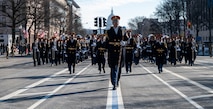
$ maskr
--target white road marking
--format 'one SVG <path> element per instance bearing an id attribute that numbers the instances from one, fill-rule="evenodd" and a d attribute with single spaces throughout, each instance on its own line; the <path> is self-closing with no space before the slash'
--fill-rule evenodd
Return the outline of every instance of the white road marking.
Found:
<path id="1" fill-rule="evenodd" d="M 109 82 L 109 86 L 107 100 L 106 109 L 124 109 L 124 107 L 122 95 L 121 90 L 121 86 L 120 84 L 118 88 L 117 86 L 117 90 L 112 90 L 112 86 L 113 87 L 110 80 Z"/>
<path id="2" fill-rule="evenodd" d="M 66 69 L 63 70 L 58 72 L 50 76 L 39 81 L 27 86 L 24 88 L 11 93 L 7 95 L 0 98 L 0 102 L 2 102 L 15 96 L 17 96 L 17 95 L 26 91 L 29 90 L 29 89 L 39 85 L 40 84 L 46 81 L 47 81 L 53 77 L 54 77 L 65 72 L 66 71 L 68 70 Z"/>
<path id="3" fill-rule="evenodd" d="M 207 95 L 203 95 L 190 97 L 190 99 L 196 99 L 208 97 L 213 97 L 213 94 L 209 94 Z"/>
<path id="4" fill-rule="evenodd" d="M 184 94 L 174 87 L 168 83 L 166 82 L 158 76 L 146 68 L 142 65 L 140 64 L 141 67 L 149 73 L 160 81 L 174 91 L 186 100 L 198 109 L 204 109 L 204 108 L 194 101 Z"/>
<path id="5" fill-rule="evenodd" d="M 46 95 L 46 96 L 42 98 L 38 101 L 29 107 L 27 108 L 30 109 L 34 109 L 35 108 L 45 101 L 50 97 L 53 95 L 65 86 L 71 81 L 79 75 L 84 71 L 87 69 L 89 69 L 87 68 L 91 65 L 89 65 L 83 69 L 71 78 L 69 79 L 65 82 L 50 93 Z"/>
<path id="6" fill-rule="evenodd" d="M 194 81 L 182 76 L 175 73 L 164 68 L 164 72 L 165 71 L 171 74 L 184 80 L 196 86 L 209 92 L 209 93 L 213 93 L 213 90 L 210 88 L 203 85 L 199 83 Z"/>
<path id="7" fill-rule="evenodd" d="M 41 80 L 26 87 L 25 88 L 27 89 L 32 88 L 39 85 L 40 84 L 49 80 L 53 78 L 54 77 L 55 77 L 60 74 L 61 74 L 67 71 L 67 69 L 65 69 L 63 70 L 58 72 L 48 77 Z"/>
<path id="8" fill-rule="evenodd" d="M 39 92 L 37 93 L 27 93 L 15 95 L 18 97 L 23 96 L 30 96 L 39 95 L 48 94 L 52 92 Z"/>

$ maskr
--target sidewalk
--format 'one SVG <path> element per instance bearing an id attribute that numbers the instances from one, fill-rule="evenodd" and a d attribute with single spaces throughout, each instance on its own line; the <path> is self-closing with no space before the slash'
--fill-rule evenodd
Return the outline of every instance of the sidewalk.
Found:
<path id="1" fill-rule="evenodd" d="M 207 56 L 197 56 L 197 59 L 202 60 L 206 60 L 213 61 L 213 57 Z"/>

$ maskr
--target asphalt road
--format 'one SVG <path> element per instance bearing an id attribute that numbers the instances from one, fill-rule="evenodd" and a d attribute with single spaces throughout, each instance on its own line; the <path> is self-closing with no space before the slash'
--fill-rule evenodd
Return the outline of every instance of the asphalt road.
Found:
<path id="1" fill-rule="evenodd" d="M 89 59 L 76 65 L 76 73 L 70 75 L 67 69 L 67 65 L 63 64 L 51 67 L 49 64 L 33 67 L 32 58 L 26 57 L 19 57 L 8 60 L 0 60 L 0 109 L 124 109 L 122 108 L 129 109 L 213 109 L 213 59 L 208 57 L 198 57 L 194 66 L 190 66 L 183 63 L 179 63 L 175 66 L 168 64 L 164 66 L 163 73 L 159 74 L 155 65 L 151 63 L 141 60 L 139 65 L 133 65 L 133 72 L 126 74 L 124 67 L 122 70 L 122 75 L 120 84 L 116 91 L 113 91 L 110 82 L 110 70 L 108 66 L 106 66 L 106 73 L 99 74 L 97 65 L 91 65 L 91 60 Z"/>

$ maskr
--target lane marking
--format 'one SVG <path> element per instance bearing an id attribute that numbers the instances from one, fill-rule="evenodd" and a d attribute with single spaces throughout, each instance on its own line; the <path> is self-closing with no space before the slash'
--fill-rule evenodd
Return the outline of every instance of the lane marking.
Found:
<path id="1" fill-rule="evenodd" d="M 209 97 L 213 97 L 213 94 L 209 94 L 207 95 L 203 95 L 190 97 L 190 99 L 196 99 Z"/>
<path id="2" fill-rule="evenodd" d="M 203 107 L 194 101 L 184 94 L 174 87 L 165 81 L 155 74 L 146 68 L 142 65 L 140 64 L 141 67 L 149 73 L 160 81 L 174 91 L 186 100 L 190 103 L 195 107 L 198 109 L 205 109 Z"/>
<path id="3" fill-rule="evenodd" d="M 25 88 L 17 90 L 17 91 L 11 93 L 0 98 L 0 102 L 4 102 L 6 100 L 18 95 L 19 94 L 24 92 L 30 89 L 31 88 L 32 88 L 39 85 L 40 84 L 45 82 L 51 79 L 51 78 L 63 73 L 67 71 L 67 69 L 63 69 L 65 70 L 62 70 L 52 75 L 51 75 L 48 77 L 34 83 L 25 87 Z"/>
<path id="4" fill-rule="evenodd" d="M 212 89 L 201 84 L 192 80 L 177 74 L 164 68 L 165 71 L 171 74 L 184 80 L 204 90 L 205 90 L 210 93 L 213 93 L 213 90 Z"/>
<path id="5" fill-rule="evenodd" d="M 29 107 L 26 109 L 34 109 L 35 108 L 45 101 L 50 97 L 53 95 L 65 86 L 71 81 L 74 79 L 83 72 L 91 66 L 92 65 L 89 65 L 87 66 L 75 75 L 71 78 L 69 79 L 65 82 L 50 93 L 45 96 Z"/>
<path id="6" fill-rule="evenodd" d="M 53 77 L 57 77 L 56 76 L 61 74 L 69 70 L 65 69 L 63 70 L 58 72 L 48 77 L 41 80 L 26 87 L 25 88 L 27 89 L 32 88 L 39 85 L 40 84 L 49 80 L 53 78 Z"/>
<path id="7" fill-rule="evenodd" d="M 124 109 L 123 99 L 122 96 L 121 90 L 121 86 L 120 84 L 118 88 L 117 86 L 117 90 L 112 90 L 112 86 L 113 87 L 110 80 L 109 79 L 109 84 L 108 93 L 107 100 L 106 109 Z"/>
<path id="8" fill-rule="evenodd" d="M 16 97 L 27 96 L 32 96 L 37 95 L 48 94 L 52 92 L 39 92 L 37 93 L 28 93 L 20 94 L 16 95 Z"/>

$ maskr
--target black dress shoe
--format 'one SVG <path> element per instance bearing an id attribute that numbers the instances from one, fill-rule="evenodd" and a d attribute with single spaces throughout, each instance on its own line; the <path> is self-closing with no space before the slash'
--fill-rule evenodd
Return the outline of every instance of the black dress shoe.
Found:
<path id="1" fill-rule="evenodd" d="M 113 90 L 116 90 L 115 84 L 113 87 Z"/>

